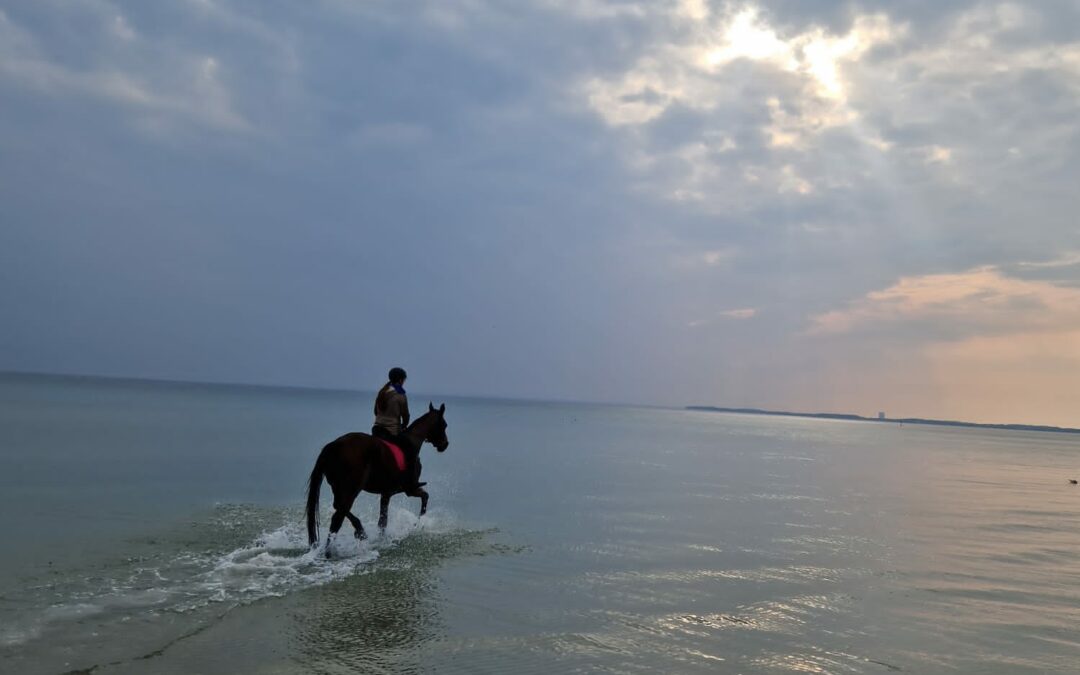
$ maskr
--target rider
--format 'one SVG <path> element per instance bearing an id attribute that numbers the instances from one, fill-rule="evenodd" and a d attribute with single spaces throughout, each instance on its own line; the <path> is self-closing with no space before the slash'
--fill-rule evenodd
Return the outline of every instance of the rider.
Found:
<path id="1" fill-rule="evenodd" d="M 393 367 L 388 374 L 388 381 L 377 395 L 374 407 L 375 420 L 372 429 L 372 436 L 386 440 L 403 449 L 406 460 L 406 475 L 410 478 L 407 482 L 410 489 L 418 487 L 417 462 L 418 449 L 414 450 L 408 442 L 402 437 L 409 424 L 410 416 L 404 384 L 407 377 L 406 371 L 399 367 Z"/>

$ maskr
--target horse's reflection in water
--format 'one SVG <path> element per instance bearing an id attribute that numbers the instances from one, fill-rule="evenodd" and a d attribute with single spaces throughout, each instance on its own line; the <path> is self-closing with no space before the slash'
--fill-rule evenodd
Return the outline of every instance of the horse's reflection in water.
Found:
<path id="1" fill-rule="evenodd" d="M 333 491 L 334 509 L 326 542 L 325 555 L 330 558 L 332 541 L 346 518 L 353 525 L 356 538 L 363 539 L 366 535 L 360 519 L 351 513 L 352 504 L 361 490 L 381 495 L 379 527 L 385 529 L 390 498 L 400 492 L 421 499 L 420 516 L 426 513 L 429 495 L 421 486 L 405 491 L 411 477 L 399 470 L 392 449 L 381 441 L 363 433 L 349 433 L 333 441 L 324 447 L 317 459 L 309 479 L 306 512 L 309 545 L 314 546 L 318 540 L 318 513 L 320 489 L 324 476 Z M 419 451 L 424 442 L 429 442 L 440 452 L 445 451 L 449 443 L 446 433 L 445 404 L 436 409 L 429 403 L 429 411 L 414 422 L 401 437 L 405 451 L 417 456 L 416 464 L 419 470 Z"/>
<path id="2" fill-rule="evenodd" d="M 438 569 L 444 562 L 465 556 L 483 555 L 497 551 L 485 543 L 490 531 L 455 530 L 441 533 L 421 532 L 403 539 L 394 546 L 380 551 L 380 556 L 365 571 L 295 596 L 292 605 L 295 622 L 287 635 L 299 646 L 306 673 L 398 673 L 425 672 L 417 661 L 425 658 L 422 646 L 436 640 L 446 629 L 439 613 Z"/>

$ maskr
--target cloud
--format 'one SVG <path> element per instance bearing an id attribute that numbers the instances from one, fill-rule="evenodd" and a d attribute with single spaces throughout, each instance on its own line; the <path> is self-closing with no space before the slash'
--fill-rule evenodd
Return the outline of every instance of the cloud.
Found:
<path id="1" fill-rule="evenodd" d="M 735 249 L 727 248 L 722 249 L 710 250 L 702 253 L 702 259 L 706 265 L 714 266 L 731 259 L 736 253 Z"/>
<path id="2" fill-rule="evenodd" d="M 987 266 L 960 273 L 936 274 L 903 278 L 888 288 L 871 292 L 842 309 L 813 316 L 808 333 L 818 335 L 840 334 L 902 323 L 932 325 L 935 331 L 945 329 L 955 334 L 1001 334 L 1080 330 L 1080 289 L 1046 282 L 1008 277 L 995 267 Z"/>
<path id="3" fill-rule="evenodd" d="M 649 15 L 648 2 L 639 2 L 632 0 L 542 0 L 539 5 L 586 20 L 609 19 L 627 16 L 641 18 Z M 687 12 L 699 12 L 704 9 L 701 3 L 689 0 L 683 4 Z"/>
<path id="4" fill-rule="evenodd" d="M 814 187 L 809 181 L 798 175 L 795 168 L 791 165 L 785 165 L 781 171 L 781 181 L 778 187 L 779 193 L 790 192 L 794 192 L 802 195 L 806 195 L 814 191 Z"/>
<path id="5" fill-rule="evenodd" d="M 102 40 L 113 43 L 117 53 L 113 58 L 100 63 L 71 65 L 49 57 L 48 50 L 34 35 L 14 24 L 4 12 L 0 11 L 0 84 L 8 83 L 54 97 L 84 97 L 110 103 L 131 114 L 145 129 L 147 125 L 160 128 L 177 124 L 193 124 L 206 129 L 225 132 L 249 132 L 253 126 L 234 106 L 232 93 L 221 78 L 221 62 L 215 56 L 171 53 L 140 38 L 123 14 L 106 3 L 91 6 L 101 15 L 98 30 Z M 147 71 L 141 57 L 149 52 L 155 55 L 151 63 L 164 58 L 168 73 Z"/>
<path id="6" fill-rule="evenodd" d="M 890 42 L 903 33 L 903 29 L 892 25 L 885 15 L 860 16 L 845 35 L 832 35 L 819 28 L 785 38 L 759 16 L 759 11 L 752 7 L 713 16 L 701 13 L 687 13 L 689 24 L 685 39 L 658 46 L 640 57 L 633 66 L 616 79 L 592 79 L 584 84 L 590 106 L 611 125 L 643 124 L 656 118 L 674 104 L 705 110 L 714 109 L 724 98 L 724 68 L 741 60 L 765 63 L 777 71 L 796 74 L 813 88 L 807 93 L 830 99 L 844 99 L 845 83 L 840 71 L 843 62 L 859 60 L 864 53 L 876 45 Z"/>
<path id="7" fill-rule="evenodd" d="M 884 15 L 859 17 L 849 32 L 837 37 L 817 28 L 783 39 L 752 6 L 740 11 L 713 15 L 692 13 L 685 16 L 689 24 L 681 39 L 653 47 L 617 78 L 595 78 L 584 82 L 583 90 L 591 108 L 612 126 L 640 125 L 654 120 L 675 104 L 707 112 L 730 102 L 731 83 L 725 79 L 725 68 L 742 60 L 761 62 L 780 74 L 791 73 L 804 82 L 800 93 L 807 97 L 843 101 L 845 85 L 840 69 L 844 62 L 857 60 L 874 45 L 890 42 L 903 32 L 901 28 L 894 27 Z M 822 106 L 814 123 L 827 125 L 835 115 Z"/>
<path id="8" fill-rule="evenodd" d="M 695 328 L 714 324 L 720 321 L 728 320 L 743 321 L 755 317 L 759 311 L 755 308 L 739 308 L 724 310 L 717 313 L 714 318 L 696 319 L 687 322 L 688 327 Z"/>
<path id="9" fill-rule="evenodd" d="M 132 41 L 137 38 L 137 34 L 123 15 L 117 14 L 113 19 L 110 25 L 110 30 L 113 36 L 122 41 Z"/>
<path id="10" fill-rule="evenodd" d="M 126 371 L 167 367 L 166 375 L 355 385 L 352 377 L 387 352 L 412 358 L 434 389 L 559 397 L 571 381 L 583 397 L 684 403 L 686 398 L 844 410 L 880 398 L 917 415 L 964 391 L 963 376 L 977 379 L 972 361 L 936 399 L 919 390 L 965 340 L 981 355 L 1015 340 L 1070 349 L 1080 262 L 1059 252 L 1080 250 L 1073 193 L 1080 170 L 1080 8 L 1068 3 L 850 1 L 552 0 L 513 8 L 490 0 L 409 3 L 326 0 L 310 5 L 213 0 L 149 3 L 114 0 L 7 3 L 0 14 L 0 302 L 9 311 L 0 366 Z M 58 336 L 78 336 L 86 346 L 75 353 Z M 378 291 L 393 278 L 394 297 Z"/>
<path id="11" fill-rule="evenodd" d="M 948 148 L 936 145 L 933 145 L 926 149 L 926 161 L 929 163 L 948 163 L 952 158 L 952 151 Z"/>
<path id="12" fill-rule="evenodd" d="M 1057 270 L 1063 268 L 1067 268 L 1080 266 L 1080 252 L 1068 252 L 1049 260 L 1035 261 L 1019 261 L 1012 264 L 1013 267 L 1019 270 Z"/>
<path id="13" fill-rule="evenodd" d="M 1051 165 L 1070 162 L 1066 150 L 1076 133 L 1079 40 L 1040 40 L 1054 21 L 1052 9 L 993 3 L 957 3 L 935 10 L 869 2 L 857 3 L 844 12 L 832 3 L 816 3 L 813 10 L 778 2 L 758 4 L 719 4 L 706 14 L 681 13 L 653 21 L 670 28 L 652 35 L 626 66 L 581 79 L 572 94 L 621 138 L 623 164 L 639 177 L 639 190 L 714 216 L 757 220 L 779 195 L 788 200 L 806 199 L 809 207 L 843 210 L 842 201 L 898 202 L 906 212 L 873 217 L 899 237 L 904 219 L 935 220 L 934 226 L 976 229 L 973 209 L 985 204 L 988 217 L 1001 217 L 1004 211 L 988 205 L 1009 200 L 1018 187 L 1002 177 L 1041 174 Z M 725 152 L 718 152 L 712 139 L 731 139 Z M 670 128 L 697 131 L 675 138 Z"/>

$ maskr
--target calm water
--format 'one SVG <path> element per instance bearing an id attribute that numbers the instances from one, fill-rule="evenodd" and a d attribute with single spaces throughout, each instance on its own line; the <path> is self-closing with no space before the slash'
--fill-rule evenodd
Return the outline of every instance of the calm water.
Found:
<path id="1" fill-rule="evenodd" d="M 433 511 L 418 521 L 416 501 L 396 496 L 387 533 L 360 546 L 343 530 L 336 561 L 324 562 L 307 552 L 299 518 L 304 480 L 321 445 L 344 431 L 368 427 L 369 396 L 350 393 L 10 377 L 0 379 L 0 670 L 15 673 L 405 673 L 652 672 L 789 673 L 1074 673 L 1080 671 L 1080 489 L 1066 481 L 1080 474 L 1080 438 L 1075 436 L 757 417 L 665 410 L 447 399 L 451 446 L 445 454 L 423 452 Z M 373 526 L 377 498 L 365 495 L 356 513 Z"/>

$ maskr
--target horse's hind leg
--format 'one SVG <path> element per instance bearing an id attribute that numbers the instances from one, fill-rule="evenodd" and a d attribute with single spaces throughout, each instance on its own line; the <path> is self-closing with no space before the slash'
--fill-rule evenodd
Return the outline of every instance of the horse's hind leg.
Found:
<path id="1" fill-rule="evenodd" d="M 390 493 L 382 493 L 380 500 L 380 514 L 378 524 L 380 531 L 384 531 L 387 525 L 388 519 L 388 508 L 392 494 Z"/>
<path id="2" fill-rule="evenodd" d="M 324 550 L 325 558 L 332 558 L 331 549 L 332 543 L 345 518 L 347 512 L 343 512 L 341 509 L 336 509 L 331 519 L 330 526 Z"/>
<path id="3" fill-rule="evenodd" d="M 351 515 L 350 510 L 358 491 L 353 490 L 340 498 L 335 494 L 334 505 L 335 511 L 331 519 L 330 526 L 325 549 L 325 557 L 331 558 L 331 544 L 346 518 L 351 516 L 350 522 L 356 517 Z M 354 526 L 359 525 L 359 520 L 355 519 Z"/>

